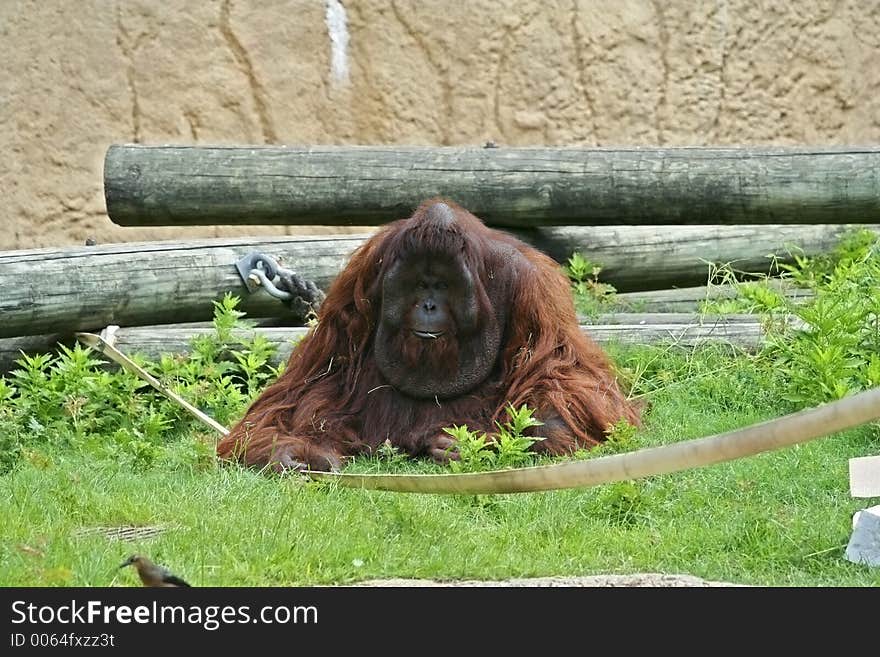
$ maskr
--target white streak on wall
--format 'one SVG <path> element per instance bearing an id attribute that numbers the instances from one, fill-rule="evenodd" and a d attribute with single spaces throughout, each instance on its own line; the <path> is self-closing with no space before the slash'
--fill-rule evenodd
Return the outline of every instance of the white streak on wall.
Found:
<path id="1" fill-rule="evenodd" d="M 340 0 L 326 0 L 326 7 L 325 20 L 331 44 L 331 77 L 334 82 L 347 83 L 349 78 L 348 56 L 347 52 L 349 39 L 345 9 Z"/>

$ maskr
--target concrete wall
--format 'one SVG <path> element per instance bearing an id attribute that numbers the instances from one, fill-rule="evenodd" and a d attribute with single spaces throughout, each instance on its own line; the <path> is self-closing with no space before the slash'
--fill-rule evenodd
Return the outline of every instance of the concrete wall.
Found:
<path id="1" fill-rule="evenodd" d="M 863 144 L 880 142 L 880 0 L 670 0 L 587 1 L 439 0 L 170 0 L 0 0 L 0 185 L 5 201 L 0 218 L 0 249 L 82 243 L 88 236 L 106 242 L 197 236 L 302 232 L 301 227 L 140 229 L 114 227 L 105 216 L 102 187 L 102 158 L 110 143 L 479 144 L 491 139 L 502 145 L 655 145 Z"/>

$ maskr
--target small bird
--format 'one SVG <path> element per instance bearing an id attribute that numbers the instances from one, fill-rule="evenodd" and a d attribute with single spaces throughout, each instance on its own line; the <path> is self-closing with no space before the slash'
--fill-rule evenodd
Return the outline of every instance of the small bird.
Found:
<path id="1" fill-rule="evenodd" d="M 120 569 L 131 565 L 134 565 L 144 586 L 151 587 L 190 587 L 191 585 L 182 579 L 178 577 L 165 568 L 155 564 L 145 557 L 136 554 L 131 556 L 123 563 L 119 567 Z"/>

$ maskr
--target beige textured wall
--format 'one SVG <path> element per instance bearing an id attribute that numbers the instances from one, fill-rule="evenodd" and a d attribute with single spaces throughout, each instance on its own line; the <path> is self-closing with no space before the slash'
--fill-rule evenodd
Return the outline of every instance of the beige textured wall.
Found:
<path id="1" fill-rule="evenodd" d="M 118 0 L 0 0 L 0 184 L 5 200 L 0 216 L 0 249 L 80 243 L 89 236 L 103 242 L 194 236 L 293 232 L 302 228 L 122 229 L 106 219 L 102 188 L 102 158 L 110 143 L 479 144 L 491 139 L 503 145 L 628 145 L 863 144 L 880 142 L 880 0 L 699 0 L 547 1 L 343 0 L 347 20 L 349 80 L 334 77 L 325 0 Z"/>

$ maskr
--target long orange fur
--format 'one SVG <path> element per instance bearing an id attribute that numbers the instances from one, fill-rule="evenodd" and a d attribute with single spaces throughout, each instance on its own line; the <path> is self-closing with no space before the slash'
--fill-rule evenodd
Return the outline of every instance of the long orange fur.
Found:
<path id="1" fill-rule="evenodd" d="M 578 326 L 569 283 L 554 260 L 507 234 L 487 227 L 472 214 L 448 200 L 433 199 L 422 204 L 411 217 L 385 226 L 355 252 L 349 263 L 332 284 L 321 307 L 317 326 L 296 346 L 282 375 L 262 393 L 218 447 L 218 456 L 254 466 L 284 467 L 294 461 L 318 470 L 339 466 L 344 458 L 371 451 L 387 440 L 411 456 L 424 456 L 443 427 L 458 424 L 492 434 L 507 405 L 529 404 L 538 419 L 551 420 L 535 433 L 546 437 L 534 447 L 552 454 L 563 454 L 604 441 L 607 427 L 621 418 L 638 425 L 639 411 L 620 390 L 607 356 Z M 508 318 L 499 355 L 491 376 L 471 392 L 449 399 L 413 399 L 384 382 L 373 358 L 374 336 L 381 304 L 381 276 L 395 260 L 415 250 L 456 254 L 473 275 L 480 314 L 491 313 L 498 303 L 507 304 Z M 453 335 L 424 346 L 401 345 L 401 359 L 426 358 L 439 365 L 456 361 L 458 351 Z M 428 206 L 441 201 L 454 210 L 455 225 L 441 231 L 424 220 Z M 488 299 L 484 289 L 486 277 L 500 274 L 509 277 L 509 299 Z M 500 248 L 519 255 L 503 260 L 502 268 L 489 256 Z M 431 351 L 411 355 L 408 348 Z"/>

